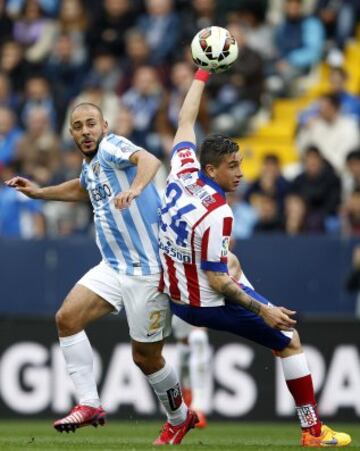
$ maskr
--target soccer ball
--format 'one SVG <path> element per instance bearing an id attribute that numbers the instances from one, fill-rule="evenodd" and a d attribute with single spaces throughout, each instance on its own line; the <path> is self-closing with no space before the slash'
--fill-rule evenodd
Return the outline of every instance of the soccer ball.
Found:
<path id="1" fill-rule="evenodd" d="M 203 29 L 196 34 L 192 41 L 191 46 L 192 57 L 195 64 L 199 67 L 210 72 L 217 73 L 225 71 L 234 63 L 238 55 L 238 46 L 233 36 L 224 28 L 216 26 L 212 26 Z"/>

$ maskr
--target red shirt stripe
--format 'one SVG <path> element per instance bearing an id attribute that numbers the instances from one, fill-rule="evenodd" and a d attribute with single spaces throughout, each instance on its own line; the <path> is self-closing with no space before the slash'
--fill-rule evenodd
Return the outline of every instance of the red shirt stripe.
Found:
<path id="1" fill-rule="evenodd" d="M 190 305 L 195 306 L 201 306 L 200 297 L 200 291 L 199 282 L 196 265 L 187 263 L 183 263 L 187 283 L 187 287 L 189 295 L 189 301 Z"/>
<path id="2" fill-rule="evenodd" d="M 178 280 L 176 276 L 176 270 L 174 262 L 169 256 L 165 254 L 165 259 L 167 267 L 169 279 L 169 284 L 170 284 L 169 288 L 170 294 L 171 299 L 178 300 L 182 299 L 181 298 L 180 291 L 178 285 Z"/>
<path id="3" fill-rule="evenodd" d="M 201 260 L 203 261 L 207 261 L 208 250 L 209 236 L 210 232 L 210 228 L 208 228 L 205 232 L 202 238 L 201 247 Z"/>
<path id="4" fill-rule="evenodd" d="M 229 217 L 225 217 L 223 223 L 223 236 L 231 236 L 232 227 L 233 219 L 234 218 Z"/>

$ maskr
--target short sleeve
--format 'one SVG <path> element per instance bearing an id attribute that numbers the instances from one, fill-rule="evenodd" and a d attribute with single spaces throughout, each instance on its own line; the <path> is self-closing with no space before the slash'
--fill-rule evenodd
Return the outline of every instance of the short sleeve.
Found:
<path id="1" fill-rule="evenodd" d="M 101 144 L 99 152 L 99 159 L 107 165 L 113 168 L 119 169 L 123 169 L 127 167 L 134 165 L 130 160 L 131 155 L 138 151 L 143 149 L 135 144 L 129 140 L 123 137 L 112 134 L 108 135 Z"/>
<path id="2" fill-rule="evenodd" d="M 200 165 L 197 159 L 196 152 L 196 147 L 194 143 L 188 141 L 184 141 L 179 143 L 174 146 L 171 152 L 171 167 L 170 174 L 176 177 L 182 173 L 188 172 L 199 171 L 200 169 Z"/>
<path id="3" fill-rule="evenodd" d="M 204 225 L 201 241 L 201 269 L 208 271 L 226 272 L 228 271 L 227 262 L 233 219 L 231 216 L 221 215 L 219 211 L 215 210 L 210 216 L 208 221 Z"/>

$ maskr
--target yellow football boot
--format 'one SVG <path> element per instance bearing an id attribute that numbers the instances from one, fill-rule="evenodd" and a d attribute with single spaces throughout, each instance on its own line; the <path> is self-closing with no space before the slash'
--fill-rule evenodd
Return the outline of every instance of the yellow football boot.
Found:
<path id="1" fill-rule="evenodd" d="M 312 436 L 309 432 L 305 431 L 302 432 L 301 442 L 302 446 L 307 447 L 345 447 L 351 443 L 351 438 L 349 434 L 334 431 L 327 426 L 323 424 L 321 428 L 321 432 L 320 436 Z"/>

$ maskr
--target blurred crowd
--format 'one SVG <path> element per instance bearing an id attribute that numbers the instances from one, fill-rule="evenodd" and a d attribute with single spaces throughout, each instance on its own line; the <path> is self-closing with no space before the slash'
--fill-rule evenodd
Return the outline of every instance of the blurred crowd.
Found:
<path id="1" fill-rule="evenodd" d="M 212 77 L 201 105 L 197 126 L 198 140 L 212 131 L 238 137 L 247 133 L 254 117 L 263 109 L 270 109 L 274 99 L 280 96 L 296 96 L 297 80 L 306 76 L 323 60 L 331 61 L 330 92 L 320 98 L 299 116 L 296 139 L 301 163 L 296 174 L 285 178 L 276 154 L 271 151 L 271 142 L 258 179 L 244 182 L 241 189 L 229 198 L 235 214 L 234 239 L 245 238 L 256 233 L 286 233 L 292 235 L 307 233 L 328 233 L 360 236 L 360 99 L 345 89 L 348 73 L 341 67 L 342 53 L 347 42 L 355 36 L 360 13 L 358 0 L 56 0 L 0 0 L 0 182 L 18 174 L 28 177 L 41 185 L 55 184 L 79 176 L 83 158 L 72 142 L 68 129 L 69 113 L 75 104 L 84 101 L 93 102 L 101 107 L 112 131 L 128 138 L 153 153 L 164 162 L 156 181 L 161 190 L 167 172 L 168 156 L 180 106 L 192 80 L 194 70 L 189 45 L 196 31 L 214 24 L 227 27 L 239 43 L 239 57 L 231 71 Z M 90 205 L 30 200 L 0 183 L 0 237 L 30 238 L 67 236 L 92 232 Z"/>

